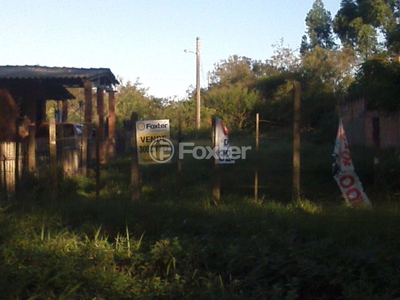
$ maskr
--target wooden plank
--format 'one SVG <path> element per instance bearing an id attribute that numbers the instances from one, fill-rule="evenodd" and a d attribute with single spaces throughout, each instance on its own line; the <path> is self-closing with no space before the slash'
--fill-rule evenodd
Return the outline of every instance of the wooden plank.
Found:
<path id="1" fill-rule="evenodd" d="M 104 163 L 105 162 L 104 143 L 104 91 L 103 89 L 98 87 L 97 90 L 97 104 L 98 124 L 98 129 L 96 132 L 96 141 L 98 141 L 99 145 L 99 157 L 100 163 Z"/>
<path id="2" fill-rule="evenodd" d="M 55 118 L 51 118 L 50 120 L 49 127 L 49 136 L 50 158 L 50 172 L 52 187 L 52 197 L 54 201 L 56 199 L 57 191 L 57 155 L 56 134 L 56 129 Z"/>
<path id="3" fill-rule="evenodd" d="M 63 101 L 62 102 L 62 122 L 67 122 L 68 120 L 68 102 L 69 101 L 65 100 Z"/>
<path id="4" fill-rule="evenodd" d="M 109 125 L 108 132 L 108 137 L 112 139 L 116 138 L 115 137 L 115 97 L 115 93 L 116 92 L 112 91 L 110 92 L 109 93 L 109 118 L 108 127 Z"/>
<path id="5" fill-rule="evenodd" d="M 91 124 L 85 122 L 83 125 L 83 130 L 81 140 L 81 145 L 80 143 L 81 149 L 81 171 L 83 175 L 87 175 L 87 171 L 88 153 L 88 138 L 91 134 Z"/>
<path id="6" fill-rule="evenodd" d="M 115 153 L 115 119 L 116 121 L 115 112 L 115 92 L 113 91 L 109 91 L 108 94 L 108 116 L 109 114 L 107 125 L 107 133 L 106 154 L 109 159 L 110 158 L 114 157 Z"/>
<path id="7" fill-rule="evenodd" d="M 36 131 L 36 126 L 34 125 L 30 125 L 29 128 L 28 147 L 28 171 L 30 172 L 34 172 L 36 168 L 36 143 L 35 137 Z"/>
<path id="8" fill-rule="evenodd" d="M 19 132 L 19 120 L 17 119 L 15 124 L 16 128 L 15 134 L 16 132 L 15 143 L 15 170 L 14 168 L 15 174 L 14 172 L 15 177 L 14 192 L 17 199 L 18 197 L 20 174 L 19 170 L 20 168 L 19 163 L 20 163 L 19 159 L 20 151 L 20 144 L 19 139 L 20 141 Z"/>
<path id="9" fill-rule="evenodd" d="M 92 121 L 92 109 L 93 111 L 92 104 L 92 83 L 89 81 L 85 81 L 84 85 L 85 105 L 84 118 L 84 122 L 89 123 L 93 122 Z"/>
<path id="10" fill-rule="evenodd" d="M 216 162 L 216 159 L 212 158 L 213 166 L 212 187 L 212 194 L 216 200 L 220 200 L 220 173 L 219 166 Z M 216 137 L 216 116 L 212 116 L 212 136 L 213 148 L 214 150 L 217 144 Z"/>
<path id="11" fill-rule="evenodd" d="M 0 163 L 1 161 L 0 169 L 1 173 L 0 174 L 1 181 L 0 185 L 2 189 L 1 188 L 1 192 L 0 196 L 2 196 L 1 198 L 7 199 L 7 181 L 6 166 L 6 162 L 5 149 L 2 148 L 5 148 L 5 143 L 0 143 Z"/>
<path id="12" fill-rule="evenodd" d="M 138 200 L 140 196 L 140 181 L 139 172 L 138 155 L 137 151 L 136 128 L 136 122 L 138 119 L 138 115 L 135 111 L 131 115 L 131 123 L 132 127 L 131 136 L 131 179 L 132 193 L 131 197 L 132 201 Z"/>
<path id="13" fill-rule="evenodd" d="M 89 156 L 88 141 L 89 136 L 91 136 L 92 111 L 93 110 L 92 105 L 92 83 L 89 81 L 85 81 L 84 84 L 84 90 L 85 102 L 84 107 L 85 105 L 84 112 L 84 129 L 82 139 L 82 172 L 85 176 L 87 172 L 88 156 Z"/>

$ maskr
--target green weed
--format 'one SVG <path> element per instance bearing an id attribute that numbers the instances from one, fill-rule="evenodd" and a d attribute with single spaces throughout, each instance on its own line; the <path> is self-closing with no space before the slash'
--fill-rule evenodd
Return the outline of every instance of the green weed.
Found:
<path id="1" fill-rule="evenodd" d="M 260 160 L 256 164 L 250 154 L 249 163 L 241 161 L 234 165 L 221 167 L 221 197 L 217 202 L 210 194 L 210 165 L 193 161 L 184 162 L 181 186 L 176 183 L 175 166 L 149 166 L 141 169 L 142 187 L 141 199 L 134 201 L 130 199 L 129 158 L 120 158 L 102 167 L 100 199 L 96 199 L 94 177 L 61 178 L 59 183 L 65 191 L 55 202 L 47 197 L 51 194 L 46 184 L 41 185 L 33 178 L 22 193 L 23 197 L 1 202 L 0 207 L 0 299 L 396 299 L 400 297 L 398 264 L 400 263 L 398 233 L 400 214 L 396 187 L 391 186 L 383 190 L 369 185 L 369 152 L 354 149 L 356 171 L 361 178 L 368 195 L 374 201 L 374 208 L 369 210 L 348 208 L 344 202 L 330 172 L 330 147 L 304 145 L 302 156 L 302 197 L 293 203 L 290 196 L 290 143 L 283 141 L 271 145 L 263 140 Z M 257 202 L 252 199 L 252 177 L 255 165 L 260 171 L 260 196 Z"/>

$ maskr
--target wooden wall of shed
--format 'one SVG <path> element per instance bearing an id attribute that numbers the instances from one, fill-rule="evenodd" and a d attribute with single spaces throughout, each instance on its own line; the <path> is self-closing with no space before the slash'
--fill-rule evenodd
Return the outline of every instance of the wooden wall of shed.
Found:
<path id="1" fill-rule="evenodd" d="M 23 166 L 23 162 L 24 152 L 26 148 L 20 143 L 17 148 L 17 142 L 0 142 L 0 193 L 2 197 L 11 195 L 15 193 L 16 185 L 16 176 L 21 177 Z M 18 148 L 18 163 L 16 163 L 17 153 Z M 16 171 L 18 167 L 18 172 Z"/>
<path id="2" fill-rule="evenodd" d="M 366 114 L 366 121 L 365 119 L 366 127 L 366 135 L 367 139 L 366 141 L 366 145 L 371 146 L 374 144 L 373 137 L 373 118 L 379 118 L 380 130 L 380 148 L 386 148 L 393 147 L 400 148 L 400 111 L 393 114 L 386 115 L 377 111 L 367 111 Z"/>
<path id="3" fill-rule="evenodd" d="M 352 102 L 341 105 L 340 109 L 341 115 L 343 119 L 343 123 L 347 138 L 350 145 L 366 145 L 365 116 L 365 108 L 364 101 L 358 101 L 356 102 Z"/>
<path id="4" fill-rule="evenodd" d="M 375 111 L 369 111 L 365 109 L 365 104 L 363 100 L 357 101 L 340 104 L 340 110 L 344 125 L 347 138 L 350 145 L 359 145 L 372 147 L 374 146 L 373 131 L 373 120 L 378 117 L 379 121 L 380 148 L 387 148 L 391 147 L 400 148 L 400 111 L 388 114 L 374 110 Z"/>

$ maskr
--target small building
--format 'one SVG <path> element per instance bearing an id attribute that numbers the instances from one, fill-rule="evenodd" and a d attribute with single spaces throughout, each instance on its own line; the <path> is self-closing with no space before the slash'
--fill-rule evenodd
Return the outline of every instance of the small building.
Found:
<path id="1" fill-rule="evenodd" d="M 368 110 L 364 100 L 361 99 L 356 101 L 351 101 L 340 104 L 340 112 L 342 117 L 347 139 L 348 139 L 350 145 L 371 146 L 369 147 L 378 146 L 381 148 L 389 148 L 391 147 L 400 149 L 400 111 L 390 113 L 386 113 L 375 110 Z"/>
<path id="2" fill-rule="evenodd" d="M 35 169 L 37 160 L 35 150 L 35 131 L 39 123 L 46 120 L 46 105 L 48 101 L 61 101 L 62 105 L 61 122 L 68 122 L 68 100 L 76 98 L 68 90 L 68 88 L 84 88 L 84 125 L 89 126 L 93 123 L 97 124 L 97 137 L 100 144 L 100 155 L 103 162 L 107 155 L 106 150 L 112 153 L 115 128 L 115 119 L 114 86 L 120 84 L 109 68 L 77 68 L 34 66 L 8 66 L 0 66 L 0 132 L 4 133 L 0 137 L 0 185 L 6 190 L 11 183 L 6 178 L 15 177 L 16 181 L 23 170 L 31 171 Z M 108 114 L 107 130 L 105 130 L 104 95 L 108 94 Z M 85 157 L 88 152 L 80 150 L 84 161 L 81 172 L 86 172 L 87 161 Z M 97 111 L 93 118 L 93 90 L 95 90 Z M 105 131 L 109 133 L 107 137 L 103 135 Z"/>

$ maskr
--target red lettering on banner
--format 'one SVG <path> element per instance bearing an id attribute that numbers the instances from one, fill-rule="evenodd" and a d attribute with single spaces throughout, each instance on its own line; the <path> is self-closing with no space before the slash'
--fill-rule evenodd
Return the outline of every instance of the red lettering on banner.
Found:
<path id="1" fill-rule="evenodd" d="M 342 160 L 342 164 L 345 166 L 351 166 L 352 164 L 351 159 L 351 155 L 349 151 L 345 150 L 346 151 L 342 151 L 341 154 Z"/>
<path id="2" fill-rule="evenodd" d="M 348 144 L 347 139 L 344 133 L 342 134 L 341 134 L 339 138 L 343 141 L 344 148 L 347 149 L 349 148 Z"/>
<path id="3" fill-rule="evenodd" d="M 354 207 L 360 205 L 364 203 L 370 204 L 369 200 L 364 193 L 360 182 L 357 176 L 354 172 L 352 158 L 350 151 L 349 146 L 344 130 L 342 120 L 340 120 L 339 128 L 337 134 L 336 141 L 334 149 L 334 156 L 336 160 L 334 166 L 339 168 L 339 172 L 335 172 L 334 177 L 338 184 L 340 188 L 347 203 Z"/>
<path id="4" fill-rule="evenodd" d="M 355 187 L 351 188 L 346 191 L 346 196 L 348 197 L 348 201 L 351 203 L 356 201 L 357 200 L 361 199 L 362 197 L 361 193 L 359 189 Z"/>
<path id="5" fill-rule="evenodd" d="M 339 178 L 339 183 L 341 187 L 346 188 L 346 189 L 351 187 L 355 182 L 355 178 L 354 180 L 353 176 L 346 174 Z M 349 182 L 345 182 L 348 178 Z"/>

